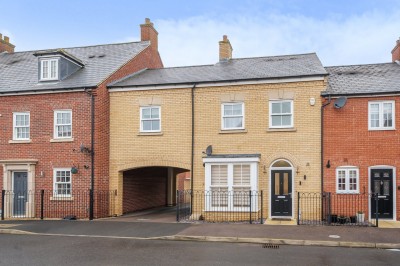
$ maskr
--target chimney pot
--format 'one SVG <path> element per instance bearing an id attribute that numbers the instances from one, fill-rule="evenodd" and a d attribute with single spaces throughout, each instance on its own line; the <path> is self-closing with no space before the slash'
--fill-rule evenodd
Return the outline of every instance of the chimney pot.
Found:
<path id="1" fill-rule="evenodd" d="M 9 37 L 8 36 L 4 36 L 4 41 L 7 43 L 9 43 Z"/>
<path id="2" fill-rule="evenodd" d="M 219 42 L 219 61 L 226 61 L 232 58 L 232 52 L 233 50 L 227 35 L 223 35 L 223 40 Z"/>

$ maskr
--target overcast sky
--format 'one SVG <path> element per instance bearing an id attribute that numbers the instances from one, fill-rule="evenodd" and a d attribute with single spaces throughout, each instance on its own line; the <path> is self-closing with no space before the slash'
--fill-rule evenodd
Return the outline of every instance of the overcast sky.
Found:
<path id="1" fill-rule="evenodd" d="M 140 40 L 139 24 L 143 23 L 145 17 L 150 17 L 159 33 L 159 50 L 165 66 L 176 66 L 206 64 L 215 64 L 218 60 L 218 42 L 225 33 L 231 41 L 234 57 L 251 57 L 316 52 L 325 66 L 387 62 L 391 61 L 391 51 L 400 35 L 400 1 L 390 0 L 333 0 L 329 1 L 317 0 L 302 1 L 298 0 L 201 0 L 196 1 L 160 0 L 127 0 L 123 1 L 115 0 L 66 0 L 62 1 L 52 0 L 0 0 L 0 33 L 9 36 L 12 43 L 16 45 L 16 51 L 69 47 Z"/>

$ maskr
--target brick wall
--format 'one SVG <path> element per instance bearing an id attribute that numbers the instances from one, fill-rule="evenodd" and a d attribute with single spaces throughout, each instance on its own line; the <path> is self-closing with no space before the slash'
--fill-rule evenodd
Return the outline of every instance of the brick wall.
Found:
<path id="1" fill-rule="evenodd" d="M 167 168 L 159 167 L 150 167 L 148 168 L 144 168 L 132 170 L 124 172 L 123 183 L 124 187 L 123 196 L 123 213 L 125 213 L 162 206 L 166 206 L 167 202 L 167 184 L 168 172 Z"/>
<path id="2" fill-rule="evenodd" d="M 399 129 L 400 121 L 400 104 L 399 97 L 379 97 L 369 98 L 365 97 L 363 98 L 349 98 L 345 106 L 341 109 L 335 109 L 332 104 L 326 107 L 324 115 L 324 190 L 331 192 L 336 192 L 336 168 L 340 166 L 355 166 L 359 168 L 359 179 L 360 193 L 370 193 L 368 181 L 368 167 L 380 165 L 383 165 L 396 167 L 395 176 L 400 176 L 400 133 Z M 368 102 L 378 100 L 395 100 L 395 122 L 396 130 L 372 131 L 368 131 Z M 397 206 L 400 206 L 400 194 L 397 189 Z M 400 180 L 396 178 L 395 188 L 400 187 Z M 400 211 L 397 207 L 397 219 L 400 219 Z M 325 167 L 329 159 L 331 168 Z M 368 210 L 368 205 L 363 207 Z"/>
<path id="3" fill-rule="evenodd" d="M 162 61 L 158 52 L 150 46 L 129 61 L 107 79 L 101 83 L 96 90 L 95 105 L 95 177 L 96 175 L 95 184 L 95 189 L 104 190 L 109 189 L 109 135 L 110 125 L 109 121 L 110 117 L 110 107 L 108 90 L 106 86 L 110 83 L 121 78 L 145 68 L 159 68 L 163 67 Z"/>
<path id="4" fill-rule="evenodd" d="M 77 92 L 75 93 L 45 94 L 40 95 L 12 96 L 6 96 L 0 97 L 1 104 L 0 105 L 0 160 L 30 159 L 34 159 L 38 160 L 35 171 L 36 181 L 36 189 L 53 189 L 53 168 L 70 168 L 73 166 L 79 167 L 79 172 L 72 176 L 73 189 L 88 189 L 90 182 L 90 169 L 85 169 L 84 165 L 90 166 L 90 156 L 79 152 L 81 143 L 90 144 L 90 98 L 85 92 Z M 72 109 L 72 133 L 73 141 L 67 142 L 49 142 L 53 139 L 54 127 L 54 110 L 59 109 Z M 31 143 L 8 143 L 13 137 L 13 112 L 26 112 L 30 111 L 30 133 Z M 0 164 L 0 186 L 3 187 L 3 168 Z"/>
<path id="5" fill-rule="evenodd" d="M 264 190 L 265 204 L 264 214 L 268 210 L 269 182 L 269 167 L 274 160 L 282 158 L 290 160 L 294 167 L 294 191 L 320 191 L 320 105 L 320 92 L 325 89 L 324 81 L 307 82 L 200 88 L 195 88 L 195 151 L 193 181 L 195 190 L 204 190 L 204 170 L 202 158 L 207 145 L 213 145 L 213 154 L 247 154 L 260 153 L 261 157 L 258 170 L 258 190 Z M 110 189 L 123 190 L 122 173 L 125 169 L 148 166 L 169 166 L 190 169 L 191 151 L 191 92 L 189 88 L 177 89 L 142 91 L 110 92 Z M 273 131 L 268 129 L 269 100 L 277 95 L 292 95 L 294 99 L 294 131 Z M 232 95 L 243 97 L 245 105 L 245 131 L 228 134 L 221 132 L 221 101 Z M 160 103 L 161 107 L 162 134 L 153 135 L 140 133 L 140 124 L 139 113 L 141 103 L 145 103 L 150 99 Z M 116 199 L 116 212 L 121 214 L 122 197 Z M 316 106 L 310 106 L 309 98 L 316 98 Z M 292 206 L 295 211 L 296 200 Z"/>

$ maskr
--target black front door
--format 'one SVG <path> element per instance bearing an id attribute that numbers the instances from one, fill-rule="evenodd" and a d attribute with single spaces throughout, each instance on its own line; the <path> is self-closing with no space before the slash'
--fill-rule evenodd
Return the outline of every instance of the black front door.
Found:
<path id="1" fill-rule="evenodd" d="M 271 216 L 291 216 L 292 214 L 292 170 L 272 170 L 271 173 Z"/>
<path id="2" fill-rule="evenodd" d="M 27 172 L 14 172 L 13 175 L 13 190 L 14 194 L 13 211 L 13 216 L 25 216 L 26 212 L 27 192 Z"/>
<path id="3" fill-rule="evenodd" d="M 381 218 L 393 219 L 393 169 L 371 169 L 371 190 L 373 194 L 378 193 L 378 217 Z M 376 201 L 372 196 L 371 201 L 371 213 L 373 219 L 376 214 Z"/>

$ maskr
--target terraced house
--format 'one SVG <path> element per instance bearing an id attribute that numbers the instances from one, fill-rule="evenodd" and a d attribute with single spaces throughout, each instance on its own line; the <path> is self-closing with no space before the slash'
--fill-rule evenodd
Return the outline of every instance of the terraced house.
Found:
<path id="1" fill-rule="evenodd" d="M 3 191 L 2 218 L 29 217 L 62 218 L 68 214 L 79 218 L 104 216 L 109 214 L 108 191 L 104 196 L 98 193 L 109 189 L 109 97 L 106 84 L 130 74 L 146 68 L 157 68 L 163 66 L 158 51 L 158 34 L 150 20 L 146 19 L 145 23 L 141 25 L 141 41 L 137 42 L 19 52 L 14 52 L 14 46 L 7 37 L 0 37 L 0 186 Z M 95 192 L 89 208 L 89 189 Z"/>
<path id="2" fill-rule="evenodd" d="M 387 63 L 328 67 L 326 69 L 329 74 L 327 91 L 323 93 L 326 105 L 324 112 L 324 191 L 347 198 L 347 203 L 340 206 L 332 206 L 333 214 L 350 217 L 355 216 L 357 212 L 362 213 L 363 221 L 368 220 L 377 216 L 381 219 L 400 220 L 400 182 L 398 178 L 400 166 L 400 133 L 399 129 L 400 121 L 400 64 L 400 41 L 398 40 L 395 47 L 392 51 L 392 62 Z M 347 99 L 340 107 L 333 104 L 338 98 Z M 379 195 L 377 199 L 370 197 L 375 194 Z"/>
<path id="3" fill-rule="evenodd" d="M 220 220 L 239 220 L 262 215 L 269 218 L 296 219 L 297 202 L 296 191 L 321 191 L 321 152 L 320 93 L 325 90 L 327 73 L 315 53 L 251 58 L 232 58 L 232 46 L 225 35 L 220 44 L 220 61 L 213 65 L 207 65 L 143 70 L 109 85 L 110 99 L 110 189 L 119 191 L 115 203 L 116 214 L 120 214 L 150 207 L 175 204 L 175 186 L 177 174 L 190 171 L 192 179 L 191 206 L 191 219 Z"/>

